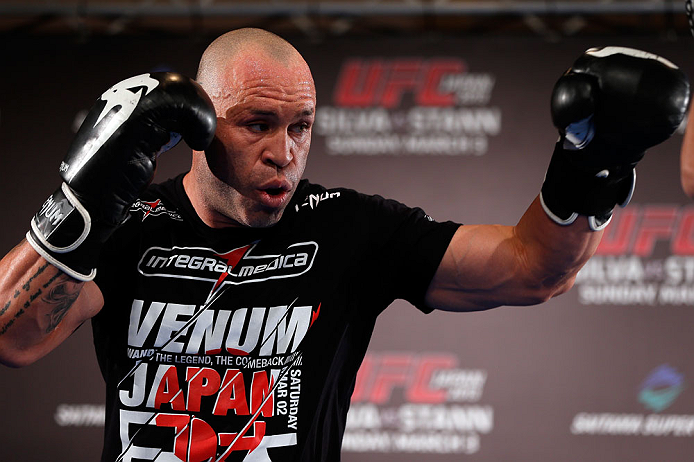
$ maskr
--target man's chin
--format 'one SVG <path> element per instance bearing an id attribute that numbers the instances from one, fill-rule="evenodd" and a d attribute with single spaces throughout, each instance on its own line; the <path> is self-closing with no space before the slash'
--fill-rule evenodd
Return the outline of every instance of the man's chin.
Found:
<path id="1" fill-rule="evenodd" d="M 280 209 L 264 210 L 254 212 L 249 214 L 246 218 L 246 226 L 254 228 L 268 228 L 277 224 L 283 215 L 284 208 Z"/>

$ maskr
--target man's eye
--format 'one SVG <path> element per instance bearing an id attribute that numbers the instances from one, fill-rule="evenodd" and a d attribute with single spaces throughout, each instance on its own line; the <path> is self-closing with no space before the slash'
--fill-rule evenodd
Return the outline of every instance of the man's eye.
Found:
<path id="1" fill-rule="evenodd" d="M 302 123 L 294 126 L 294 131 L 298 133 L 302 133 L 308 131 L 310 128 L 310 124 L 306 123 Z"/>
<path id="2" fill-rule="evenodd" d="M 248 128 L 252 130 L 253 131 L 259 132 L 263 132 L 268 130 L 268 124 L 259 122 L 254 123 L 248 124 Z"/>

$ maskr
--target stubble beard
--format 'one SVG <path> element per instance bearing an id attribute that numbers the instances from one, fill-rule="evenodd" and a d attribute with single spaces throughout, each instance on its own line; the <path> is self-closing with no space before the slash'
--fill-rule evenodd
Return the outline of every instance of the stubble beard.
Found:
<path id="1" fill-rule="evenodd" d="M 220 222 L 233 226 L 239 226 L 255 228 L 265 228 L 273 226 L 278 223 L 282 216 L 286 207 L 275 209 L 269 209 L 263 207 L 253 200 L 245 196 L 236 189 L 215 177 L 212 181 L 214 193 L 210 199 L 210 207 L 220 215 Z"/>

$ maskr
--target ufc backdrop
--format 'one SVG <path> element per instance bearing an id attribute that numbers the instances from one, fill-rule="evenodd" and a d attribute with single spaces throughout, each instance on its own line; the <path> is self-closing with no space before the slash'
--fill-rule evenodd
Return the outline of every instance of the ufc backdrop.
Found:
<path id="1" fill-rule="evenodd" d="M 503 307 L 484 312 L 458 314 L 437 312 L 425 316 L 405 302 L 395 302 L 380 318 L 356 386 L 343 445 L 344 461 L 691 461 L 694 448 L 694 207 L 679 189 L 678 156 L 682 137 L 680 132 L 664 144 L 650 150 L 638 169 L 637 189 L 630 206 L 616 213 L 597 255 L 584 267 L 573 290 L 538 307 Z M 318 110 L 306 177 L 330 187 L 344 186 L 389 197 L 423 209 L 436 219 L 473 223 L 514 224 L 539 191 L 557 134 L 549 117 L 549 97 L 556 78 L 589 46 L 626 45 L 661 54 L 694 76 L 694 42 L 622 37 L 573 39 L 550 43 L 534 38 L 420 38 L 370 40 L 329 39 L 319 44 L 294 41 L 313 69 L 318 91 Z M 5 39 L 0 100 L 0 215 L 2 219 L 0 250 L 4 254 L 23 238 L 32 215 L 59 184 L 58 165 L 86 111 L 104 90 L 126 77 L 154 70 L 176 70 L 192 76 L 207 40 L 96 39 L 83 43 L 53 37 L 29 40 Z M 102 444 L 104 388 L 93 351 L 90 325 L 85 325 L 57 350 L 35 364 L 22 369 L 0 368 L 0 459 L 4 461 L 97 461 Z M 156 179 L 163 180 L 189 167 L 189 149 L 182 144 L 160 158 Z"/>

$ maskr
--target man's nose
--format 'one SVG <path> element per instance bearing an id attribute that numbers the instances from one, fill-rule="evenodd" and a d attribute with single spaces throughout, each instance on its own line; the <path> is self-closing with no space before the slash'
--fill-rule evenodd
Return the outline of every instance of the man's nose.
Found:
<path id="1" fill-rule="evenodd" d="M 292 149 L 293 143 L 288 133 L 278 130 L 272 137 L 263 153 L 263 161 L 274 165 L 280 168 L 286 167 L 293 159 Z"/>

